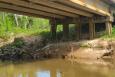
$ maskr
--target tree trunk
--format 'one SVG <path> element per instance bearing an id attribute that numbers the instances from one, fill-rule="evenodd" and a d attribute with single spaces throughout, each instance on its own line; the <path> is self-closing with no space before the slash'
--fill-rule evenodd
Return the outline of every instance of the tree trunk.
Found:
<path id="1" fill-rule="evenodd" d="M 15 22 L 17 27 L 19 27 L 18 17 L 17 14 L 14 14 Z"/>

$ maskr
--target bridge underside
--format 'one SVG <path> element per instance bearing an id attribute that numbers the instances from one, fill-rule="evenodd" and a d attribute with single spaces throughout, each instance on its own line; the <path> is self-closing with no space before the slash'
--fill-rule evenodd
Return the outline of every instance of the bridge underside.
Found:
<path id="1" fill-rule="evenodd" d="M 89 25 L 89 35 L 90 39 L 94 38 L 95 36 L 95 23 L 105 23 L 106 28 L 106 32 L 110 35 L 112 31 L 113 13 L 113 11 L 111 10 L 109 5 L 104 2 L 103 2 L 100 0 L 0 0 L 0 11 L 9 12 L 19 14 L 31 16 L 37 17 L 41 17 L 46 18 L 50 20 L 52 36 L 55 37 L 56 37 L 56 33 L 57 25 L 62 24 L 63 26 L 63 33 L 64 37 L 68 37 L 69 31 L 69 24 L 75 24 L 76 28 L 76 34 L 78 41 L 80 38 L 81 33 L 80 31 L 80 27 L 82 23 L 88 23 Z"/>

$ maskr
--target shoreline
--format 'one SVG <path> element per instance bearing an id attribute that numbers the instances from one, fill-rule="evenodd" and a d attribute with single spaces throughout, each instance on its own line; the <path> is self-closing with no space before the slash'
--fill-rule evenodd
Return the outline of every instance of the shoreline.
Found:
<path id="1" fill-rule="evenodd" d="M 54 43 L 48 43 L 44 42 L 45 40 L 45 39 L 38 37 L 34 36 L 35 37 L 31 36 L 33 37 L 28 36 L 30 37 L 26 37 L 16 38 L 15 37 L 14 42 L 5 45 L 0 48 L 0 59 L 3 60 L 36 60 L 53 58 L 71 59 L 85 59 L 90 60 L 88 59 L 96 60 L 106 58 L 112 58 L 114 57 L 115 45 L 115 41 L 113 40 L 106 40 L 100 39 L 88 40 L 77 42 L 74 41 Z M 38 39 L 39 38 L 39 41 Z"/>

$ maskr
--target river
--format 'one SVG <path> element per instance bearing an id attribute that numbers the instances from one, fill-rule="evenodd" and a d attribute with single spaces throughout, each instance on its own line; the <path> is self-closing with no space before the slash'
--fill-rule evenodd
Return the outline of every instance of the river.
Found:
<path id="1" fill-rule="evenodd" d="M 89 65 L 85 64 L 81 64 L 73 62 L 67 60 L 57 59 L 49 59 L 47 60 L 35 61 L 21 62 L 23 61 L 15 62 L 6 62 L 8 61 L 2 62 L 1 60 L 0 65 L 0 77 L 115 77 L 115 71 L 114 62 L 110 62 L 113 64 L 111 65 L 99 65 L 91 64 Z"/>

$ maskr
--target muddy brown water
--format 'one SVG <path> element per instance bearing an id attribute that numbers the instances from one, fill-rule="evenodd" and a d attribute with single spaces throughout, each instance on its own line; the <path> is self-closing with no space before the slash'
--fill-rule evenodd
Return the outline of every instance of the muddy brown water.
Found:
<path id="1" fill-rule="evenodd" d="M 115 77 L 115 69 L 114 64 L 115 66 L 114 62 L 109 62 L 112 64 L 110 65 L 101 65 L 89 64 L 91 65 L 84 64 L 80 64 L 75 62 L 67 61 L 69 60 L 55 59 L 51 59 L 47 60 L 37 61 L 24 62 L 20 62 L 22 61 L 13 63 L 11 62 L 0 62 L 0 77 Z"/>

